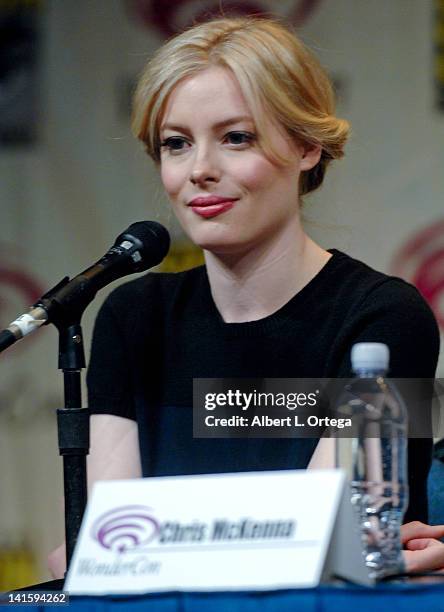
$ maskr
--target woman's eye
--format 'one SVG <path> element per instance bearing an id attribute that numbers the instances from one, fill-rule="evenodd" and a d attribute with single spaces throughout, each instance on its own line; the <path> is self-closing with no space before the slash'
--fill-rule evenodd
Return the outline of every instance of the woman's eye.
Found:
<path id="1" fill-rule="evenodd" d="M 177 136 L 173 136 L 165 139 L 160 145 L 161 149 L 165 149 L 172 154 L 178 154 L 185 150 L 187 144 L 189 144 L 184 138 Z M 224 142 L 228 142 L 229 144 L 238 146 L 250 143 L 256 139 L 255 135 L 247 132 L 237 132 L 233 131 L 224 136 Z"/>
<path id="2" fill-rule="evenodd" d="M 255 136 L 253 134 L 245 132 L 230 132 L 224 137 L 230 140 L 231 144 L 237 145 L 246 144 L 255 140 Z"/>
<path id="3" fill-rule="evenodd" d="M 171 152 L 184 150 L 182 145 L 186 144 L 186 142 L 183 138 L 177 137 L 170 137 L 166 139 L 160 144 L 161 148 L 166 148 Z"/>

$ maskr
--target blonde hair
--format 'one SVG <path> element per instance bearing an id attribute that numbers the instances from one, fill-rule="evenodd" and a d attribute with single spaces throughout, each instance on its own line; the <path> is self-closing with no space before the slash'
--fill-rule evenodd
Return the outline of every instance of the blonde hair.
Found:
<path id="1" fill-rule="evenodd" d="M 147 152 L 156 164 L 160 164 L 160 123 L 169 96 L 176 85 L 184 79 L 213 66 L 221 66 L 231 70 L 235 76 L 252 113 L 258 132 L 258 144 L 266 156 L 276 163 L 285 165 L 288 161 L 271 147 L 265 126 L 265 116 L 271 116 L 293 138 L 310 145 L 319 145 L 322 150 L 321 159 L 315 167 L 301 174 L 300 195 L 311 192 L 322 184 L 327 165 L 331 160 L 341 158 L 349 130 L 348 122 L 334 116 L 335 102 L 332 86 L 326 73 L 316 58 L 296 37 L 289 29 L 277 20 L 259 17 L 236 17 L 216 19 L 194 26 L 167 41 L 155 54 L 146 67 L 140 79 L 134 96 L 132 129 L 134 133 L 145 145 Z"/>

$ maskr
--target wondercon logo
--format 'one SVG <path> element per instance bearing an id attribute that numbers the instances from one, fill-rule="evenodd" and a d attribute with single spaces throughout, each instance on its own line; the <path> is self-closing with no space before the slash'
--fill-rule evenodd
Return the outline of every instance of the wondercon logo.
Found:
<path id="1" fill-rule="evenodd" d="M 2 329 L 6 327 L 17 315 L 17 313 L 29 308 L 29 305 L 37 301 L 40 295 L 44 294 L 44 288 L 40 284 L 37 279 L 33 277 L 32 273 L 23 268 L 19 260 L 22 255 L 21 251 L 7 244 L 0 243 L 0 324 Z M 15 345 L 11 355 L 17 354 L 17 349 L 20 351 L 19 347 L 28 346 L 28 343 Z"/>
<path id="2" fill-rule="evenodd" d="M 156 27 L 163 35 L 168 37 L 198 22 L 205 21 L 213 17 L 240 15 L 251 15 L 278 14 L 294 25 L 301 26 L 318 7 L 320 0 L 273 0 L 148 0 L 126 0 L 126 4 L 131 15 L 148 28 Z"/>
<path id="3" fill-rule="evenodd" d="M 403 278 L 416 286 L 432 309 L 440 327 L 444 331 L 444 219 L 439 219 L 428 226 L 420 230 L 408 239 L 406 243 L 396 253 L 391 266 L 391 273 Z"/>
<path id="4" fill-rule="evenodd" d="M 151 515 L 151 508 L 144 506 L 132 505 L 116 508 L 103 514 L 95 521 L 92 527 L 91 534 L 92 538 L 99 543 L 100 546 L 113 552 L 122 553 L 138 548 L 147 544 L 155 538 L 158 534 L 160 529 L 160 525 Z"/>

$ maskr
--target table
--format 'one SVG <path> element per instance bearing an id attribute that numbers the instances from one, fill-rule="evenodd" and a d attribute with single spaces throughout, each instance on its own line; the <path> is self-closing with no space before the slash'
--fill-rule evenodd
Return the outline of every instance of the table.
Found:
<path id="1" fill-rule="evenodd" d="M 284 590 L 259 592 L 209 593 L 169 593 L 134 596 L 123 596 L 89 597 L 71 596 L 69 612 L 231 612 L 381 612 L 386 611 L 394 612 L 444 612 L 444 580 L 438 584 L 383 584 L 373 588 L 368 588 L 353 586 L 323 586 L 312 589 Z M 54 606 L 43 606 L 38 609 L 54 612 Z"/>

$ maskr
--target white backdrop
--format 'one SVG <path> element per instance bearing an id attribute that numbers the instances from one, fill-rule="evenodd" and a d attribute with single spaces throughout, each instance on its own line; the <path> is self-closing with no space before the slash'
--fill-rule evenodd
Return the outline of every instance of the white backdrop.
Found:
<path id="1" fill-rule="evenodd" d="M 125 2 L 118 0 L 48 2 L 43 18 L 43 51 L 41 59 L 41 109 L 39 142 L 31 148 L 0 148 L 0 266 L 28 274 L 45 290 L 66 275 L 74 275 L 102 255 L 120 232 L 137 219 L 160 219 L 178 235 L 154 169 L 130 133 L 128 116 L 122 109 L 127 84 L 136 75 L 163 37 L 158 31 L 141 26 L 129 17 Z M 307 199 L 304 212 L 309 233 L 325 247 L 337 247 L 383 271 L 389 271 L 396 250 L 417 231 L 444 218 L 444 114 L 435 111 L 432 75 L 432 0 L 323 0 L 300 30 L 301 38 L 314 49 L 341 87 L 340 114 L 352 122 L 353 133 L 345 159 L 332 167 L 321 191 Z M 57 335 L 53 329 L 45 328 L 0 358 L 0 543 L 26 537 L 42 557 L 62 537 L 61 490 L 61 465 L 57 450 L 54 409 L 62 404 L 62 381 L 57 369 Z M 25 309 L 29 300 L 15 287 L 0 283 L 0 319 L 3 326 Z M 83 319 L 87 347 L 95 314 L 106 292 L 101 293 Z"/>

